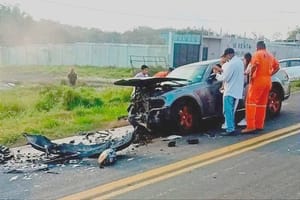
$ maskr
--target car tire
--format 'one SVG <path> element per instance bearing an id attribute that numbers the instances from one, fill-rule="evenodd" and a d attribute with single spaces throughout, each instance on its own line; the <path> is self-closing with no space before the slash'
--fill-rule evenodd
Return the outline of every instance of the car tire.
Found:
<path id="1" fill-rule="evenodd" d="M 267 107 L 267 116 L 270 118 L 272 118 L 280 114 L 282 104 L 282 100 L 279 89 L 273 88 L 272 88 L 269 94 L 269 97 Z"/>
<path id="2" fill-rule="evenodd" d="M 199 126 L 200 112 L 199 110 L 193 101 L 189 99 L 184 99 L 176 102 L 172 107 L 171 111 L 172 121 L 171 126 L 175 129 L 174 131 L 178 132 L 181 134 L 185 134 L 190 133 L 196 130 Z"/>

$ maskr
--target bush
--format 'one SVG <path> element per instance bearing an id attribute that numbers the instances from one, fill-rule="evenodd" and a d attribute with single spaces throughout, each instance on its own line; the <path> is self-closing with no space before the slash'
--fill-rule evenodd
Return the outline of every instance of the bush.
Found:
<path id="1" fill-rule="evenodd" d="M 0 103 L 0 119 L 8 118 L 17 116 L 19 114 L 24 111 L 25 111 L 24 105 L 23 107 L 19 102 L 13 102 L 9 104 Z"/>
<path id="2" fill-rule="evenodd" d="M 93 89 L 89 88 L 71 88 L 67 86 L 55 86 L 50 88 L 48 87 L 44 89 L 40 92 L 40 99 L 36 105 L 37 110 L 42 111 L 42 110 L 47 111 L 49 111 L 54 108 L 62 106 L 63 109 L 68 110 L 72 110 L 77 107 L 91 108 L 92 107 L 101 107 L 103 104 L 103 102 L 99 97 L 95 96 L 95 92 Z"/>
<path id="3" fill-rule="evenodd" d="M 65 109 L 68 110 L 72 110 L 77 107 L 91 108 L 92 107 L 100 107 L 103 105 L 103 101 L 98 97 L 95 97 L 88 93 L 83 91 L 79 92 L 78 92 L 75 90 L 70 89 L 66 91 L 63 96 L 63 104 Z"/>
<path id="4" fill-rule="evenodd" d="M 41 91 L 40 94 L 40 99 L 38 103 L 36 105 L 37 110 L 41 111 L 43 110 L 48 111 L 55 107 L 59 102 L 61 97 L 62 91 L 57 88 L 58 87 L 51 88 L 47 87 Z"/>

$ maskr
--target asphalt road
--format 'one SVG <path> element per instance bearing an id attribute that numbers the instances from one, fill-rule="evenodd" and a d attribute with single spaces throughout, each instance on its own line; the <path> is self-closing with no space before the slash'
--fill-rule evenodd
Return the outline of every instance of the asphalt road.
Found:
<path id="1" fill-rule="evenodd" d="M 221 199 L 300 199 L 300 130 L 297 135 L 289 137 L 254 150 L 211 164 L 208 166 L 202 167 L 172 178 L 146 186 L 112 198 L 110 199 L 167 199 Z"/>
<path id="2" fill-rule="evenodd" d="M 121 196 L 120 199 L 137 199 L 154 198 L 159 199 L 172 198 L 212 198 L 216 199 L 221 198 L 258 198 L 267 197 L 299 198 L 299 170 L 299 134 L 294 136 L 229 159 L 195 170 L 190 173 L 161 182 Z M 177 141 L 176 147 L 167 147 L 167 142 L 158 138 L 148 145 L 137 147 L 131 146 L 119 153 L 117 162 L 112 166 L 99 169 L 95 159 L 86 159 L 78 163 L 74 162 L 65 165 L 55 166 L 48 171 L 25 174 L 0 174 L 0 199 L 55 199 L 92 188 L 116 180 L 133 175 L 171 163 L 225 146 L 249 139 L 257 136 L 253 135 L 230 137 L 223 137 L 218 135 L 219 129 L 213 126 L 208 130 L 188 136 Z M 300 93 L 295 93 L 283 104 L 281 115 L 274 119 L 267 121 L 265 129 L 261 134 L 299 123 L 300 116 L 299 109 Z M 186 142 L 189 137 L 198 138 L 201 143 L 192 145 Z M 197 193 L 191 193 L 197 189 Z M 210 136 L 216 134 L 214 138 Z M 285 186 L 285 190 L 280 189 Z M 148 195 L 143 195 L 141 191 Z"/>

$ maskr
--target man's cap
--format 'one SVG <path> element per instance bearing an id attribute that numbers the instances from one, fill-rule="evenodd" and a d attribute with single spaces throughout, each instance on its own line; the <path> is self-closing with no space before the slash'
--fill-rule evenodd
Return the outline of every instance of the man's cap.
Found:
<path id="1" fill-rule="evenodd" d="M 229 48 L 225 49 L 225 50 L 223 54 L 223 55 L 220 56 L 223 57 L 229 54 L 234 54 L 235 53 L 233 48 Z"/>

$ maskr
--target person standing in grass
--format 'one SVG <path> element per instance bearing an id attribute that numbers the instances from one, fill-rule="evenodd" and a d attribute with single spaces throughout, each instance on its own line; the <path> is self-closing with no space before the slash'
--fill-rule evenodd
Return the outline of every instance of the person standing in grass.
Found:
<path id="1" fill-rule="evenodd" d="M 77 74 L 74 69 L 73 66 L 67 76 L 69 81 L 69 83 L 71 86 L 75 86 L 76 84 L 77 78 Z"/>

